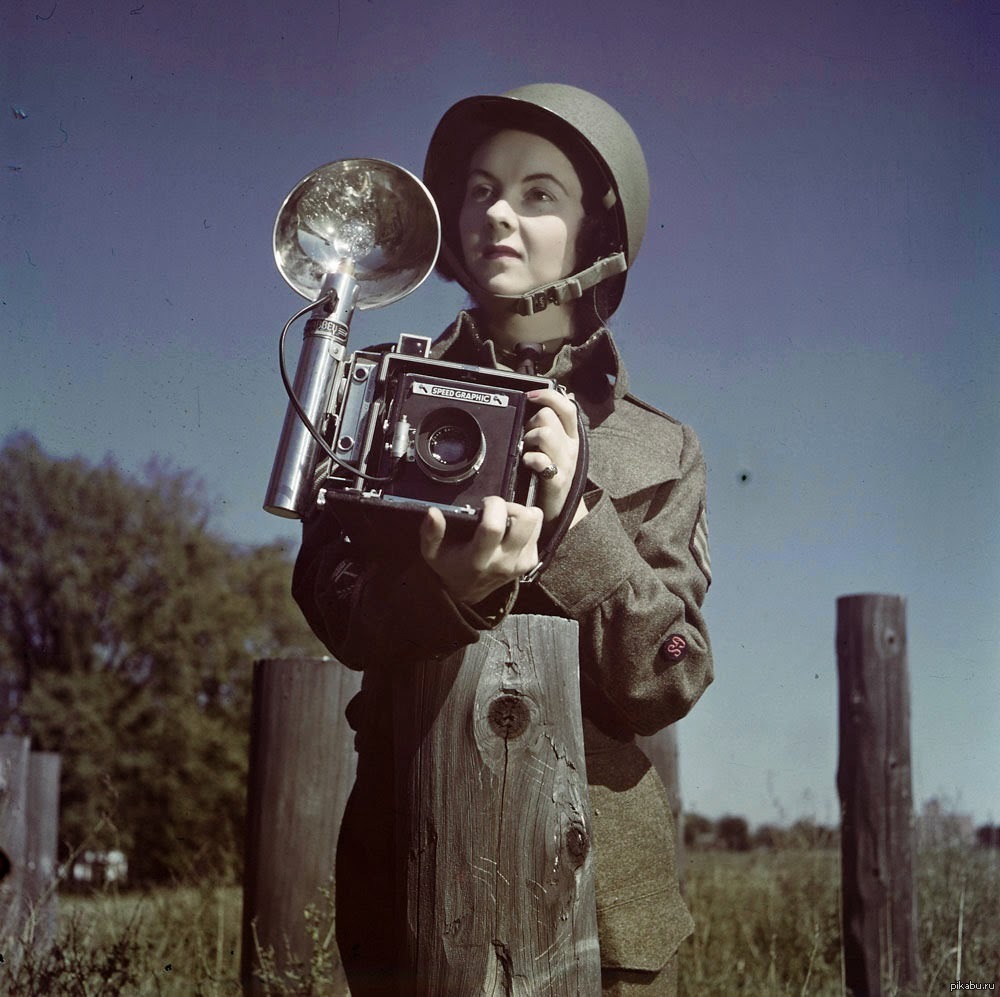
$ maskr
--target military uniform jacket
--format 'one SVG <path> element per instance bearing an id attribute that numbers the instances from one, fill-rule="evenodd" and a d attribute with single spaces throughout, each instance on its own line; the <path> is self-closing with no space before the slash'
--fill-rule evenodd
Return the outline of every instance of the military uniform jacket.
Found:
<path id="1" fill-rule="evenodd" d="M 292 590 L 313 630 L 343 663 L 366 671 L 362 692 L 347 713 L 358 734 L 359 784 L 373 761 L 365 758 L 390 732 L 375 730 L 389 712 L 377 705 L 385 689 L 378 673 L 383 664 L 445 653 L 465 647 L 509 611 L 555 615 L 578 621 L 585 750 L 593 816 L 598 924 L 602 966 L 654 971 L 664 965 L 694 926 L 679 892 L 675 867 L 673 820 L 663 785 L 635 741 L 634 734 L 652 734 L 684 716 L 713 678 L 711 651 L 701 606 L 711 580 L 705 511 L 705 463 L 694 431 L 628 394 L 626 374 L 609 331 L 600 328 L 581 345 L 562 347 L 546 374 L 573 391 L 584 417 L 590 448 L 586 516 L 567 534 L 542 575 L 531 585 L 513 585 L 473 608 L 453 602 L 419 554 L 404 565 L 363 561 L 325 515 L 306 522 Z M 498 366 L 493 343 L 478 335 L 474 313 L 463 313 L 433 346 L 432 357 L 483 366 Z"/>

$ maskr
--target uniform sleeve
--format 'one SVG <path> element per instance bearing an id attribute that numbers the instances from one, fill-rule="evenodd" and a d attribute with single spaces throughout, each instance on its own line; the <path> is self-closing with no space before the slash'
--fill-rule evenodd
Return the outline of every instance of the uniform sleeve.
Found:
<path id="1" fill-rule="evenodd" d="M 482 604 L 472 608 L 455 602 L 445 591 L 433 570 L 416 554 L 370 556 L 342 532 L 333 514 L 319 511 L 304 522 L 302 543 L 293 574 L 292 593 L 310 626 L 324 645 L 344 664 L 359 670 L 370 660 L 418 660 L 455 651 L 478 640 L 479 632 L 495 625 L 509 609 L 516 591 L 500 590 Z"/>
<path id="2" fill-rule="evenodd" d="M 598 488 L 588 496 L 588 515 L 568 533 L 539 583 L 551 599 L 580 626 L 581 670 L 597 685 L 630 728 L 639 734 L 649 735 L 685 716 L 714 678 L 709 638 L 701 607 L 710 582 L 705 511 L 706 478 L 704 458 L 696 434 L 685 425 L 678 477 L 653 486 L 643 521 L 634 539 L 630 538 L 608 493 Z"/>

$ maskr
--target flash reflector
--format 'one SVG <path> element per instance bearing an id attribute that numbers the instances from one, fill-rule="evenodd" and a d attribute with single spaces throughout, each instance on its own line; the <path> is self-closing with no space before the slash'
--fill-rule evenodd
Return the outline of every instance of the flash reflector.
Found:
<path id="1" fill-rule="evenodd" d="M 329 416 L 335 407 L 342 364 L 346 361 L 351 318 L 355 308 L 372 309 L 393 303 L 417 288 L 433 270 L 440 246 L 440 221 L 435 201 L 421 182 L 405 169 L 381 159 L 340 159 L 313 170 L 294 187 L 279 209 L 272 234 L 276 266 L 289 286 L 316 305 L 306 327 L 294 384 L 288 384 L 281 352 L 282 373 L 290 398 L 264 502 L 265 510 L 279 516 L 300 519 L 313 500 L 313 476 L 320 447 L 328 449 L 322 437 Z"/>
<path id="2" fill-rule="evenodd" d="M 338 270 L 344 260 L 351 260 L 358 289 L 356 304 L 359 309 L 377 308 L 395 302 L 419 286 L 432 271 L 440 248 L 440 222 L 435 202 L 420 180 L 403 168 L 383 160 L 366 158 L 337 160 L 315 169 L 295 186 L 282 204 L 275 222 L 273 240 L 275 262 L 283 278 L 299 294 L 312 301 L 319 297 L 329 274 Z"/>

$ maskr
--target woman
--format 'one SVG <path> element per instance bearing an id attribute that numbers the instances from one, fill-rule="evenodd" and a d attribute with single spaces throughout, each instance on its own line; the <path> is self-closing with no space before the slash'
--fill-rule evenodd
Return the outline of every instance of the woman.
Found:
<path id="1" fill-rule="evenodd" d="M 553 614 L 578 621 L 586 760 L 593 813 L 599 935 L 604 993 L 673 994 L 676 986 L 675 952 L 693 925 L 677 887 L 672 819 L 664 789 L 634 739 L 683 718 L 712 679 L 711 653 L 701 605 L 710 582 L 705 515 L 705 465 L 693 431 L 628 394 L 626 373 L 605 322 L 621 301 L 627 271 L 641 243 L 648 204 L 648 180 L 641 148 L 626 121 L 601 99 L 570 86 L 543 84 L 461 101 L 445 114 L 431 141 L 423 175 L 443 215 L 442 273 L 466 287 L 475 302 L 433 345 L 432 357 L 489 367 L 514 367 L 523 344 L 539 345 L 537 368 L 573 395 L 547 389 L 532 395 L 539 408 L 528 424 L 523 462 L 540 476 L 538 507 L 529 509 L 494 496 L 485 500 L 481 522 L 470 540 L 450 540 L 442 514 L 432 508 L 420 525 L 420 553 L 406 564 L 362 559 L 328 516 L 307 521 L 293 586 L 296 598 L 317 634 L 343 662 L 366 670 L 363 691 L 347 712 L 358 734 L 359 767 L 338 850 L 338 939 L 355 997 L 391 986 L 396 942 L 390 924 L 395 887 L 381 871 L 391 867 L 391 837 L 380 787 L 388 784 L 386 710 L 381 709 L 388 665 L 462 648 L 510 612 Z M 539 562 L 539 545 L 570 499 L 580 446 L 577 405 L 590 449 L 586 491 L 568 514 L 571 525 L 540 577 L 529 585 L 519 580 Z"/>

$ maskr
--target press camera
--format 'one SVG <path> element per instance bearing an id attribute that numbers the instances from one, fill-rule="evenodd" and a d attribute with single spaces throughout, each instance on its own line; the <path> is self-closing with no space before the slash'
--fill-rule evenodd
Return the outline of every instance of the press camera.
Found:
<path id="1" fill-rule="evenodd" d="M 430 505 L 440 508 L 453 532 L 475 525 L 483 498 L 492 494 L 527 506 L 534 504 L 535 476 L 522 465 L 524 425 L 535 408 L 526 397 L 528 391 L 555 386 L 548 378 L 429 359 L 430 338 L 402 335 L 396 347 L 386 352 L 360 350 L 345 365 L 335 412 L 330 415 L 328 441 L 336 458 L 325 459 L 317 496 L 320 504 L 331 505 L 342 520 L 371 522 L 385 512 L 423 514 Z"/>
<path id="2" fill-rule="evenodd" d="M 381 160 L 340 160 L 313 171 L 293 189 L 279 211 L 274 230 L 274 259 L 284 279 L 310 303 L 285 323 L 279 354 L 289 404 L 264 504 L 267 512 L 301 519 L 318 506 L 332 506 L 344 527 L 358 535 L 375 535 L 389 543 L 402 534 L 415 535 L 407 520 L 433 506 L 442 509 L 453 533 L 469 530 L 479 518 L 482 499 L 491 494 L 525 505 L 534 504 L 535 478 L 522 464 L 524 426 L 533 409 L 525 393 L 555 385 L 549 378 L 430 359 L 430 339 L 403 334 L 394 348 L 346 352 L 353 308 L 374 308 L 396 301 L 418 286 L 432 270 L 440 247 L 440 223 L 435 203 L 419 180 L 403 169 Z M 284 368 L 284 339 L 292 322 L 310 312 L 293 385 Z"/>

